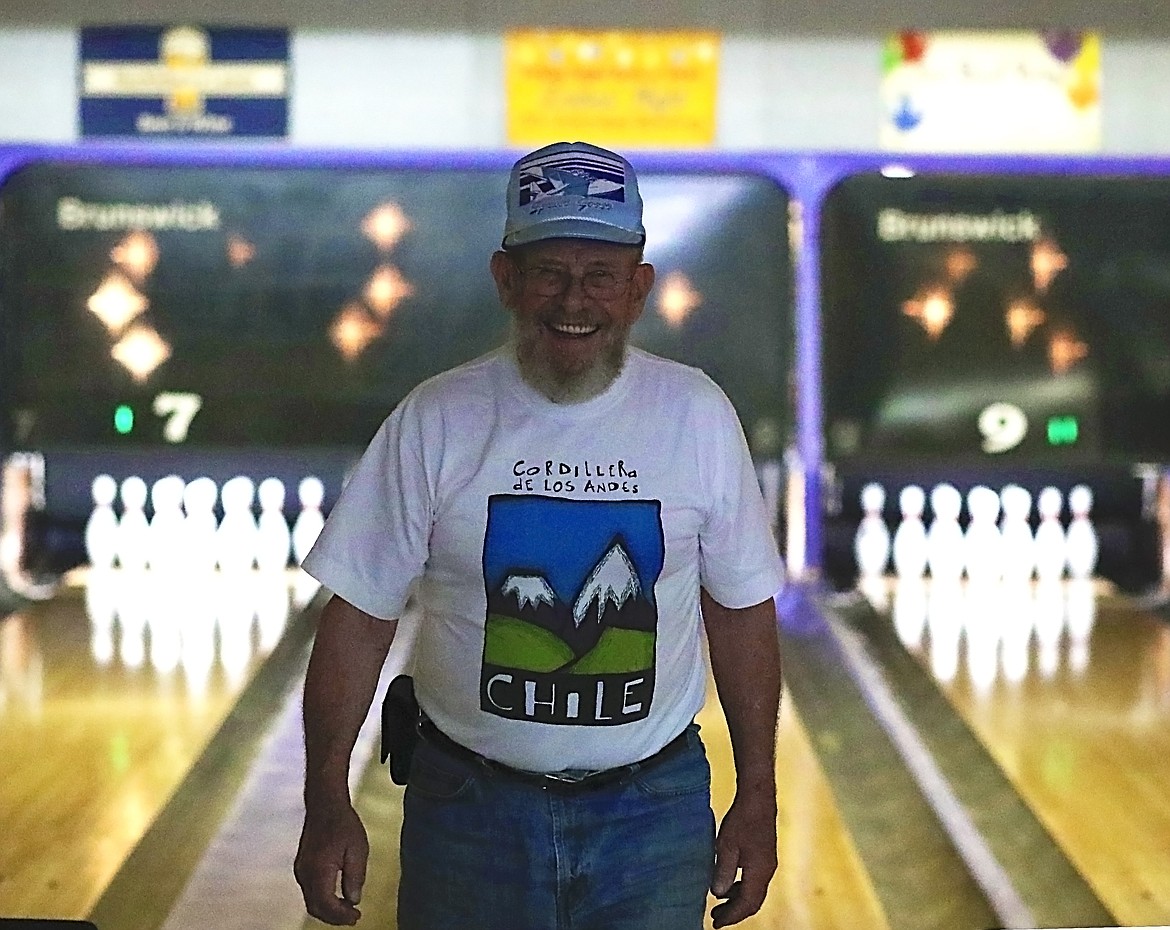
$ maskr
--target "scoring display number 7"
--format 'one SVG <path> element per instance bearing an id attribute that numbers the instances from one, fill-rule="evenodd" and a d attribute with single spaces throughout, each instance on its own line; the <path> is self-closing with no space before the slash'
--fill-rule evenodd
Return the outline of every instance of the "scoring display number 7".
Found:
<path id="1" fill-rule="evenodd" d="M 167 418 L 163 428 L 163 438 L 170 443 L 180 443 L 186 440 L 191 422 L 202 405 L 202 397 L 198 394 L 186 392 L 163 392 L 155 396 L 153 403 L 153 412 L 158 416 Z"/>
<path id="2" fill-rule="evenodd" d="M 981 411 L 978 420 L 978 428 L 983 438 L 982 447 L 983 451 L 992 454 L 1005 452 L 1018 446 L 1026 436 L 1028 424 L 1027 418 L 1023 410 L 1017 406 L 1006 402 L 998 402 L 990 405 Z"/>

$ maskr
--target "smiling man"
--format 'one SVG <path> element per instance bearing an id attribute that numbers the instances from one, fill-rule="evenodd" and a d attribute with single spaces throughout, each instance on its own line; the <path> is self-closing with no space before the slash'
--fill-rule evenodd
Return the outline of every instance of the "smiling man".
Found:
<path id="1" fill-rule="evenodd" d="M 423 615 L 413 657 L 419 738 L 404 795 L 398 930 L 702 930 L 708 889 L 724 900 L 712 910 L 716 928 L 736 923 L 759 910 L 776 867 L 775 729 L 781 688 L 774 597 L 783 582 L 782 568 L 740 424 L 725 394 L 702 372 L 627 346 L 654 282 L 654 269 L 643 261 L 642 203 L 632 165 L 620 155 L 583 143 L 558 143 L 521 158 L 511 170 L 503 244 L 489 263 L 502 305 L 514 319 L 510 344 L 419 385 L 386 419 L 350 478 L 304 567 L 334 593 L 320 619 L 305 683 L 306 817 L 294 870 L 310 914 L 335 925 L 356 923 L 370 846 L 346 787 L 349 759 L 409 592 L 417 591 Z M 704 627 L 712 670 L 732 739 L 737 793 L 717 832 L 710 806 L 710 770 L 694 718 L 705 700 Z"/>

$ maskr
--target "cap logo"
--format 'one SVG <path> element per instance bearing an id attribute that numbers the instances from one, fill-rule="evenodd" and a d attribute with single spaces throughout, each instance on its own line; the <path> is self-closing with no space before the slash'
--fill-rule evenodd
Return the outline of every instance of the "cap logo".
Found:
<path id="1" fill-rule="evenodd" d="M 587 153 L 576 152 L 554 154 L 528 162 L 521 167 L 518 186 L 519 206 L 523 207 L 551 197 L 589 197 L 625 203 L 625 169 L 620 160 Z"/>

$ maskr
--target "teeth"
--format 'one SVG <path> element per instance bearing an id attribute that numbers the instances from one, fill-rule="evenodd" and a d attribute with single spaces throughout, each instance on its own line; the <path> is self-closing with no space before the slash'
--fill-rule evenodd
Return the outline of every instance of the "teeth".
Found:
<path id="1" fill-rule="evenodd" d="M 587 335 L 596 331 L 599 327 L 595 325 L 578 325 L 554 323 L 550 324 L 551 328 L 560 333 L 571 335 Z"/>

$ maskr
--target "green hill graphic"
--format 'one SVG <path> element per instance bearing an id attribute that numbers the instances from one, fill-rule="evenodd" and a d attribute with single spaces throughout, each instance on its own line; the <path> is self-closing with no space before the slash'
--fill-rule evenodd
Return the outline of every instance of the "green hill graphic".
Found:
<path id="1" fill-rule="evenodd" d="M 517 618 L 490 614 L 486 620 L 484 661 L 488 664 L 536 672 L 552 672 L 573 660 L 574 654 L 566 643 L 548 630 Z"/>

